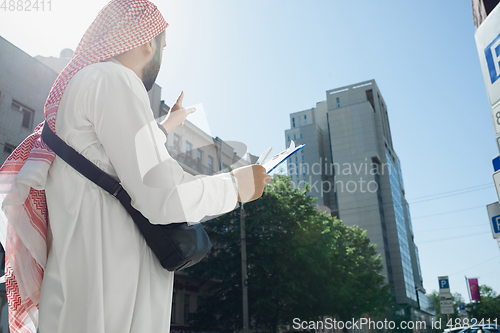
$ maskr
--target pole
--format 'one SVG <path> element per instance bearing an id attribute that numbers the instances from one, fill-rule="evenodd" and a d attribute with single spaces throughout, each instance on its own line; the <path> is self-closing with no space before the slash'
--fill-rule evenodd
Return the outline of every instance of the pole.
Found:
<path id="1" fill-rule="evenodd" d="M 248 279 L 247 272 L 247 263 L 246 244 L 245 221 L 245 217 L 244 204 L 241 202 L 240 215 L 241 242 L 241 254 L 242 276 L 242 288 L 243 310 L 243 332 L 248 333 L 249 329 L 248 299 L 248 288 L 247 283 Z"/>
<path id="2" fill-rule="evenodd" d="M 464 275 L 468 291 L 469 301 L 471 313 L 470 312 L 471 318 L 475 318 L 473 316 L 473 305 L 471 297 L 470 286 L 468 282 L 468 280 L 466 276 L 467 275 Z"/>

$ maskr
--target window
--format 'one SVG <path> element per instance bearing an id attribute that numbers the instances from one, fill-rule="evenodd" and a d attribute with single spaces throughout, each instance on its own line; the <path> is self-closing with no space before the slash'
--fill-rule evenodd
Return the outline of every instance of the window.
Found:
<path id="1" fill-rule="evenodd" d="M 190 143 L 186 141 L 186 156 L 191 157 L 191 143 Z"/>
<path id="2" fill-rule="evenodd" d="M 213 158 L 210 156 L 208 156 L 208 168 L 209 174 L 210 176 L 213 172 Z"/>
<path id="3" fill-rule="evenodd" d="M 178 134 L 174 134 L 174 147 L 177 151 L 178 153 L 180 150 L 180 139 L 181 139 L 179 135 Z"/>
<path id="4" fill-rule="evenodd" d="M 300 138 L 302 138 L 302 133 L 300 133 Z"/>
<path id="5" fill-rule="evenodd" d="M 172 297 L 172 301 L 171 318 L 171 323 L 175 323 L 176 307 L 176 293 L 174 290 Z"/>
<path id="6" fill-rule="evenodd" d="M 26 128 L 31 130 L 34 113 L 34 110 L 31 109 L 21 104 L 16 101 L 13 101 L 11 107 L 15 110 L 22 113 L 23 115 L 22 123 L 22 127 Z"/>
<path id="7" fill-rule="evenodd" d="M 199 149 L 197 149 L 197 161 L 201 163 L 202 161 L 203 152 Z"/>
<path id="8" fill-rule="evenodd" d="M 373 109 L 374 113 L 375 111 L 375 106 L 374 102 L 373 93 L 372 89 L 370 89 L 365 91 L 367 99 L 371 105 Z"/>
<path id="9" fill-rule="evenodd" d="M 294 140 L 296 140 L 296 134 L 294 134 Z"/>
<path id="10" fill-rule="evenodd" d="M 305 114 L 304 117 L 304 125 L 307 125 L 307 118 Z"/>
<path id="11" fill-rule="evenodd" d="M 190 309 L 190 296 L 189 294 L 185 294 L 184 301 L 184 324 L 187 324 L 189 319 Z"/>
<path id="12" fill-rule="evenodd" d="M 305 163 L 303 154 L 302 157 L 302 163 Z"/>
<path id="13" fill-rule="evenodd" d="M 304 177 L 306 174 L 306 166 L 302 166 L 302 173 Z"/>
<path id="14" fill-rule="evenodd" d="M 292 118 L 292 126 L 294 129 L 295 125 L 295 118 Z"/>
<path id="15" fill-rule="evenodd" d="M 338 97 L 336 98 L 337 106 L 340 107 L 340 101 Z"/>
<path id="16" fill-rule="evenodd" d="M 290 136 L 288 134 L 288 141 L 290 141 Z"/>
<path id="17" fill-rule="evenodd" d="M 5 143 L 4 147 L 3 152 L 9 154 L 9 155 L 14 151 L 15 147 L 9 144 Z"/>

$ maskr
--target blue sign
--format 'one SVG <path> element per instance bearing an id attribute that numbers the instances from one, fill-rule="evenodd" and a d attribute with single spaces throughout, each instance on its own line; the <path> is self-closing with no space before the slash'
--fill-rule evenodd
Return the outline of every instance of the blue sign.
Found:
<path id="1" fill-rule="evenodd" d="M 497 68 L 500 68 L 500 33 L 486 48 L 484 51 L 487 65 L 490 78 L 492 84 L 500 78 L 500 73 L 498 73 Z"/>
<path id="2" fill-rule="evenodd" d="M 494 170 L 495 173 L 496 171 L 500 170 L 500 156 L 498 156 L 494 158 L 493 157 L 492 162 Z"/>
<path id="3" fill-rule="evenodd" d="M 492 217 L 491 222 L 492 222 L 492 226 L 495 234 L 498 233 L 500 233 L 500 215 L 495 215 L 497 216 Z"/>
<path id="4" fill-rule="evenodd" d="M 459 305 L 459 309 L 460 311 L 464 311 L 465 309 L 465 304 L 464 303 L 460 303 Z"/>
<path id="5" fill-rule="evenodd" d="M 451 288 L 449 286 L 449 282 L 448 278 L 442 278 L 440 279 L 439 280 L 439 288 L 442 289 L 447 289 Z"/>

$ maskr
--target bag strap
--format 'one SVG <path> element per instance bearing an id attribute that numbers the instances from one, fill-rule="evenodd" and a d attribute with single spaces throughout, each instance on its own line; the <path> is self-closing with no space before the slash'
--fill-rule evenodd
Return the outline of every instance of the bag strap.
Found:
<path id="1" fill-rule="evenodd" d="M 119 182 L 103 171 L 67 144 L 52 131 L 49 126 L 45 123 L 41 135 L 44 142 L 63 160 L 84 176 L 105 190 L 116 198 L 118 194 L 123 189 Z"/>
<path id="2" fill-rule="evenodd" d="M 131 198 L 119 182 L 103 171 L 67 144 L 52 131 L 46 122 L 43 127 L 41 138 L 58 156 L 88 179 L 118 199 L 123 206 L 137 224 L 136 215 L 143 215 L 131 205 Z"/>

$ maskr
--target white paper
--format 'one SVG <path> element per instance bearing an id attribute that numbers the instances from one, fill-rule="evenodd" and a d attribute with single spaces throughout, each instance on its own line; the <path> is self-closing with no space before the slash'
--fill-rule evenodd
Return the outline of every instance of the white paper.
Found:
<path id="1" fill-rule="evenodd" d="M 299 150 L 303 148 L 306 144 L 299 145 L 301 146 L 295 147 L 294 141 L 292 140 L 290 145 L 287 149 L 280 153 L 274 156 L 267 162 L 263 164 L 262 164 L 265 168 L 268 174 L 272 171 L 284 161 L 287 159 Z"/>

